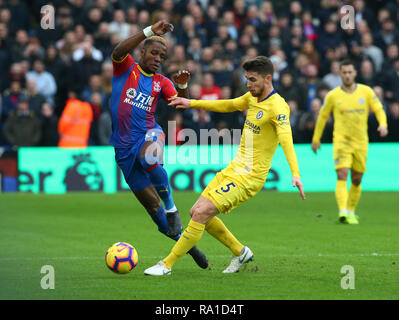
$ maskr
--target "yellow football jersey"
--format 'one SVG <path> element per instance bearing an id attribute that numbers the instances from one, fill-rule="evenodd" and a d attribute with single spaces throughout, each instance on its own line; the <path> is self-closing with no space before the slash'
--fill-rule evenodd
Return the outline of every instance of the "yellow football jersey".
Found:
<path id="1" fill-rule="evenodd" d="M 293 175 L 299 177 L 299 172 L 296 155 L 293 147 L 291 127 L 289 120 L 289 107 L 285 101 L 280 95 L 273 91 L 270 95 L 260 102 L 248 92 L 242 96 L 235 99 L 210 101 L 200 100 L 191 100 L 191 107 L 203 109 L 218 112 L 225 112 L 242 111 L 247 109 L 247 114 L 239 147 L 236 156 L 228 166 L 222 171 L 225 176 L 231 177 L 236 181 L 240 182 L 246 186 L 249 190 L 258 190 L 263 187 L 267 174 L 271 166 L 272 158 L 280 141 L 285 153 Z"/>
<path id="2" fill-rule="evenodd" d="M 332 111 L 334 119 L 333 143 L 342 143 L 351 146 L 356 146 L 363 145 L 368 143 L 368 124 L 369 108 L 374 112 L 380 125 L 387 126 L 387 119 L 381 103 L 371 88 L 365 85 L 360 84 L 356 84 L 356 89 L 351 93 L 347 93 L 340 87 L 333 89 L 326 95 L 323 107 L 321 108 L 314 132 L 312 142 L 319 143 L 324 129 L 325 124 Z"/>

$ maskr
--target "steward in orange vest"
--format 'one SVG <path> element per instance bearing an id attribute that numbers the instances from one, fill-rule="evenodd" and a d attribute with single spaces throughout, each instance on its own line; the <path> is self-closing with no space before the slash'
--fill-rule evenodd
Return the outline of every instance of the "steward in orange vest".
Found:
<path id="1" fill-rule="evenodd" d="M 58 124 L 58 130 L 60 137 L 58 147 L 87 147 L 90 133 L 90 129 L 93 118 L 93 110 L 88 102 L 81 101 L 75 98 L 69 98 L 67 101 Z"/>

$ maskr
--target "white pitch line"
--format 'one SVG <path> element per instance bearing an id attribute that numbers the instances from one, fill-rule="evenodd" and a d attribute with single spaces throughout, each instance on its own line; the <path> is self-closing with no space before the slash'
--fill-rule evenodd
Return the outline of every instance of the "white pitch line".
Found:
<path id="1" fill-rule="evenodd" d="M 399 256 L 399 253 L 365 253 L 343 254 L 327 254 L 320 253 L 316 254 L 255 254 L 255 257 L 279 258 L 283 257 L 294 258 L 306 258 L 329 257 L 394 257 Z M 86 257 L 81 257 L 0 257 L 0 261 L 24 261 L 47 260 L 51 260 L 55 261 L 60 260 L 94 260 L 105 259 L 101 256 L 94 256 Z M 224 255 L 210 255 L 211 258 L 228 258 L 229 254 Z M 145 256 L 146 258 L 155 259 L 163 258 L 163 256 Z"/>

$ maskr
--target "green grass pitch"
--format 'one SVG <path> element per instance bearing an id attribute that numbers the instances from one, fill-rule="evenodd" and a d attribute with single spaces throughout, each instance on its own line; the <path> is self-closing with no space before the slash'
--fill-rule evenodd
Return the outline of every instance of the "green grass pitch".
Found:
<path id="1" fill-rule="evenodd" d="M 398 192 L 364 192 L 357 210 L 360 217 L 360 225 L 342 225 L 337 223 L 337 210 L 333 193 L 307 193 L 307 201 L 302 201 L 297 193 L 262 192 L 228 215 L 220 217 L 239 240 L 250 247 L 254 253 L 254 261 L 246 265 L 245 269 L 235 274 L 223 275 L 222 270 L 230 263 L 231 255 L 229 250 L 205 232 L 198 245 L 208 256 L 210 266 L 208 270 L 199 269 L 188 254 L 175 265 L 171 277 L 145 277 L 143 271 L 168 254 L 175 242 L 159 233 L 152 221 L 130 192 L 114 194 L 81 193 L 62 195 L 0 194 L 0 299 L 82 299 L 187 300 L 231 300 L 304 299 L 399 299 L 399 225 Z M 131 273 L 124 275 L 113 274 L 105 265 L 104 256 L 109 246 L 118 241 L 127 241 L 137 248 L 140 262 Z M 189 220 L 189 209 L 197 198 L 198 194 L 174 192 L 174 199 L 181 213 L 184 228 Z M 44 275 L 40 272 L 43 265 L 52 265 L 55 272 L 55 289 L 42 290 L 40 283 Z M 355 289 L 341 289 L 341 279 L 346 275 L 340 271 L 344 265 L 353 266 L 355 274 Z"/>

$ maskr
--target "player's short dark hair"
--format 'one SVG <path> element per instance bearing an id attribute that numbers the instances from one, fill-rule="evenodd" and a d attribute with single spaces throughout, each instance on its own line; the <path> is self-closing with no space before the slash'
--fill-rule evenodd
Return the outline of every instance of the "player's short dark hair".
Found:
<path id="1" fill-rule="evenodd" d="M 356 68 L 355 64 L 352 60 L 348 59 L 344 59 L 344 60 L 340 62 L 340 66 L 339 67 L 341 70 L 342 66 L 346 66 L 351 65 L 355 68 L 354 69 Z"/>
<path id="2" fill-rule="evenodd" d="M 270 59 L 264 56 L 257 56 L 257 57 L 250 59 L 246 60 L 243 64 L 242 66 L 245 71 L 249 71 L 256 72 L 263 76 L 265 78 L 267 74 L 273 76 L 274 68 L 273 64 Z"/>

